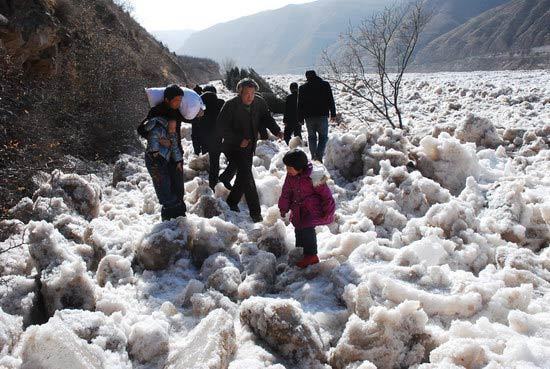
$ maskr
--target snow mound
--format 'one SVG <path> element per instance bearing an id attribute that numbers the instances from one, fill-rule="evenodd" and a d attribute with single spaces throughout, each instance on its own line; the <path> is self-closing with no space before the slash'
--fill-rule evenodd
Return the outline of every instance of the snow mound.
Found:
<path id="1" fill-rule="evenodd" d="M 216 217 L 209 219 L 188 217 L 188 220 L 192 225 L 190 229 L 190 248 L 192 260 L 195 266 L 200 268 L 202 264 L 209 256 L 219 252 L 223 252 L 229 250 L 238 238 L 239 228 L 233 224 Z"/>
<path id="2" fill-rule="evenodd" d="M 100 262 L 97 269 L 96 278 L 97 283 L 102 287 L 108 282 L 115 285 L 133 282 L 133 271 L 131 265 L 131 261 L 128 259 L 118 255 L 106 255 Z"/>
<path id="3" fill-rule="evenodd" d="M 449 333 L 449 339 L 430 353 L 430 364 L 423 364 L 419 368 L 423 369 L 456 367 L 460 368 L 503 367 L 529 367 L 546 368 L 550 359 L 550 352 L 546 341 L 549 337 L 548 332 L 548 314 L 544 313 L 531 315 L 513 311 L 508 315 L 509 325 L 493 324 L 486 318 L 481 318 L 475 323 L 457 321 L 452 323 Z M 520 333 L 528 333 L 527 337 Z"/>
<path id="4" fill-rule="evenodd" d="M 238 291 L 239 286 L 241 282 L 241 277 L 239 269 L 232 267 L 225 267 L 217 270 L 208 277 L 207 286 L 214 289 L 231 298 L 234 299 L 237 297 Z"/>
<path id="5" fill-rule="evenodd" d="M 237 349 L 236 338 L 233 322 L 233 317 L 223 310 L 218 309 L 213 311 L 196 326 L 183 340 L 177 341 L 171 349 L 165 369 L 227 369 Z"/>
<path id="6" fill-rule="evenodd" d="M 0 307 L 0 355 L 3 356 L 11 354 L 16 346 L 23 332 L 23 318 L 12 315 L 5 313 Z"/>
<path id="7" fill-rule="evenodd" d="M 326 153 L 324 159 L 324 163 L 328 170 L 332 172 L 335 171 L 348 181 L 353 181 L 363 174 L 363 166 L 362 153 L 366 145 L 366 136 L 357 132 L 353 132 L 340 136 L 331 136 L 327 142 Z"/>
<path id="8" fill-rule="evenodd" d="M 21 369 L 34 369 L 38 368 L 45 369 L 71 368 L 78 369 L 128 369 L 132 368 L 125 351 L 126 339 L 123 333 L 110 324 L 104 325 L 101 318 L 92 320 L 93 324 L 89 324 L 92 315 L 84 315 L 77 319 L 70 319 L 66 323 L 61 315 L 57 315 L 41 326 L 32 326 L 26 330 L 22 340 L 21 355 L 22 362 Z"/>
<path id="9" fill-rule="evenodd" d="M 310 318 L 303 312 L 299 303 L 295 300 L 252 297 L 242 302 L 240 309 L 240 318 L 242 323 L 250 328 L 256 336 L 260 338 L 268 344 L 270 348 L 296 363 L 314 362 L 321 363 L 326 362 L 325 352 L 327 347 L 321 336 L 320 329 L 316 321 Z"/>
<path id="10" fill-rule="evenodd" d="M 259 140 L 257 146 L 255 153 L 255 157 L 257 157 L 257 165 L 260 165 L 268 169 L 270 168 L 273 157 L 278 154 L 280 149 L 277 144 L 271 141 L 267 140 Z"/>
<path id="11" fill-rule="evenodd" d="M 140 181 L 146 179 L 146 171 L 144 171 L 144 164 L 143 160 L 137 158 L 126 154 L 122 154 L 119 158 L 115 164 L 113 170 L 112 186 L 116 187 L 119 182 L 132 182 L 138 185 Z"/>
<path id="12" fill-rule="evenodd" d="M 140 362 L 145 363 L 149 362 L 159 356 L 167 353 L 169 348 L 169 325 L 167 322 L 158 320 L 151 317 L 148 317 L 132 325 L 128 339 L 129 349 L 130 354 Z"/>
<path id="13" fill-rule="evenodd" d="M 355 315 L 351 315 L 344 332 L 336 347 L 330 351 L 330 363 L 334 368 L 343 369 L 349 364 L 366 360 L 370 361 L 380 369 L 389 369 L 397 367 L 408 367 L 421 363 L 430 351 L 431 337 L 426 331 L 425 326 L 428 320 L 427 316 L 419 307 L 418 301 L 407 301 L 392 309 L 381 307 L 372 307 L 370 314 L 370 319 L 365 321 Z"/>
<path id="14" fill-rule="evenodd" d="M 198 317 L 205 317 L 211 312 L 217 309 L 222 309 L 226 311 L 231 315 L 234 316 L 238 310 L 238 306 L 228 298 L 228 297 L 217 291 L 209 290 L 203 293 L 194 293 L 191 297 L 190 301 L 192 306 L 193 314 Z"/>
<path id="15" fill-rule="evenodd" d="M 283 221 L 279 219 L 275 223 L 274 225 L 267 228 L 262 231 L 262 234 L 258 240 L 258 248 L 271 253 L 278 257 L 288 254 L 287 232 L 286 227 Z"/>
<path id="16" fill-rule="evenodd" d="M 251 296 L 260 295 L 266 293 L 274 283 L 276 275 L 276 257 L 272 253 L 260 250 L 253 244 L 241 245 L 241 262 L 245 271 L 245 278 L 239 287 L 238 294 L 240 299 L 245 299 Z"/>
<path id="17" fill-rule="evenodd" d="M 220 199 L 213 198 L 213 196 L 205 195 L 200 197 L 196 204 L 191 207 L 190 212 L 200 217 L 209 219 L 215 217 L 220 216 L 223 212 L 223 206 Z"/>
<path id="18" fill-rule="evenodd" d="M 427 136 L 420 141 L 420 146 L 417 153 L 418 157 L 417 166 L 420 171 L 424 176 L 432 179 L 439 183 L 450 191 L 455 196 L 459 194 L 465 187 L 467 178 L 471 176 L 478 181 L 481 174 L 481 168 L 473 144 L 461 144 L 458 140 L 443 131 L 438 138 Z"/>
<path id="19" fill-rule="evenodd" d="M 498 135 L 495 128 L 489 119 L 476 116 L 473 114 L 469 113 L 463 121 L 458 126 L 454 134 L 454 136 L 462 142 L 472 142 L 479 146 L 490 148 L 495 148 L 502 144 L 502 140 Z"/>
<path id="20" fill-rule="evenodd" d="M 96 305 L 95 284 L 87 271 L 85 263 L 81 261 L 66 261 L 57 267 L 42 271 L 40 280 L 42 284 L 41 292 L 43 297 L 47 313 L 51 316 L 56 310 L 69 309 L 94 310 Z"/>
<path id="21" fill-rule="evenodd" d="M 188 246 L 189 242 L 190 226 L 186 220 L 182 221 L 176 221 L 164 222 L 154 226 L 150 233 L 145 235 L 139 242 L 136 247 L 136 256 L 137 260 L 145 269 L 152 270 L 161 270 L 166 268 L 175 261 L 176 256 L 184 250 Z"/>
<path id="22" fill-rule="evenodd" d="M 101 196 L 101 189 L 98 178 L 94 175 L 81 176 L 76 174 L 65 174 L 58 170 L 52 172 L 48 181 L 40 186 L 40 188 L 34 193 L 33 198 L 35 201 L 40 197 L 53 198 L 58 197 L 62 198 L 69 208 L 74 210 L 88 220 L 95 218 L 99 215 Z"/>

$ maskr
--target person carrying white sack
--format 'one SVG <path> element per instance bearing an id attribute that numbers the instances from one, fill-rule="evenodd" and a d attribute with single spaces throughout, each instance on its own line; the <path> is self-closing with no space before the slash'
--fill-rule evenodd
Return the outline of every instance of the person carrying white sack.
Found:
<path id="1" fill-rule="evenodd" d="M 181 124 L 185 119 L 180 112 L 184 91 L 176 85 L 170 85 L 163 92 L 164 99 L 158 104 L 151 108 L 146 118 L 138 127 L 138 133 L 147 140 L 147 148 L 145 156 L 145 163 L 152 180 L 159 202 L 162 206 L 161 216 L 163 221 L 186 215 L 186 206 L 184 202 L 183 151 L 181 143 Z"/>

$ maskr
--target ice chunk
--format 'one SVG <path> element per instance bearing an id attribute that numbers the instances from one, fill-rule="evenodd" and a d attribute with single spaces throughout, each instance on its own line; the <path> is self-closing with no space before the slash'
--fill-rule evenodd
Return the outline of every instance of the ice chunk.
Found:
<path id="1" fill-rule="evenodd" d="M 128 283 L 132 282 L 133 272 L 131 265 L 131 261 L 128 259 L 118 255 L 107 255 L 99 263 L 96 276 L 97 283 L 102 287 L 108 282 L 110 282 L 114 285 Z"/>
<path id="2" fill-rule="evenodd" d="M 283 221 L 279 219 L 274 225 L 263 230 L 262 234 L 258 240 L 258 248 L 271 253 L 278 257 L 282 256 L 288 253 L 287 234 L 286 226 Z"/>
<path id="3" fill-rule="evenodd" d="M 139 242 L 136 248 L 136 257 L 138 261 L 145 269 L 156 270 L 164 269 L 174 262 L 176 256 L 186 248 L 189 242 L 189 224 L 185 221 L 176 221 L 164 222 L 153 227 L 150 233 L 145 235 Z"/>
<path id="4" fill-rule="evenodd" d="M 201 267 L 203 262 L 211 255 L 216 253 L 225 251 L 230 249 L 233 244 L 237 241 L 239 228 L 235 225 L 216 217 L 211 219 L 195 218 L 189 221 L 193 224 L 190 235 L 190 248 L 193 264 L 198 267 Z"/>
<path id="5" fill-rule="evenodd" d="M 32 326 L 24 333 L 23 343 L 21 354 L 22 364 L 21 369 L 57 369 L 61 368 L 84 369 L 103 369 L 104 360 L 101 348 L 95 345 L 91 344 L 80 338 L 58 319 L 51 319 L 47 324 L 40 326 Z"/>
<path id="6" fill-rule="evenodd" d="M 61 264 L 65 261 L 76 261 L 80 259 L 70 248 L 70 243 L 55 229 L 53 225 L 44 221 L 39 222 L 30 222 L 27 228 L 29 251 L 32 258 L 36 266 L 39 271 L 57 266 Z"/>
<path id="7" fill-rule="evenodd" d="M 75 210 L 84 217 L 89 220 L 93 219 L 99 215 L 101 195 L 101 188 L 99 184 L 99 179 L 94 175 L 82 176 L 75 174 L 66 174 L 56 169 L 51 175 L 47 183 L 43 184 L 33 195 L 33 200 L 41 196 L 50 198 L 61 197 L 70 208 Z"/>
<path id="8" fill-rule="evenodd" d="M 136 174 L 145 174 L 143 161 L 135 157 L 126 154 L 122 154 L 119 158 L 115 164 L 113 170 L 113 175 L 112 184 L 115 188 L 119 182 L 128 181 Z"/>
<path id="9" fill-rule="evenodd" d="M 418 153 L 417 167 L 423 175 L 436 181 L 449 190 L 454 195 L 458 195 L 464 188 L 466 183 L 466 179 L 471 176 L 478 180 L 481 174 L 481 168 L 473 144 L 461 144 L 458 140 L 444 132 L 437 138 L 427 136 L 420 141 L 420 147 Z"/>
<path id="10" fill-rule="evenodd" d="M 308 362 L 324 363 L 326 359 L 325 352 L 328 346 L 323 341 L 318 324 L 303 312 L 300 305 L 297 301 L 289 299 L 280 299 L 257 297 L 252 297 L 242 302 L 240 309 L 240 316 L 241 322 L 249 327 L 256 335 L 267 343 L 271 348 L 287 358 L 301 364 Z"/>
<path id="11" fill-rule="evenodd" d="M 237 297 L 238 289 L 241 282 L 242 282 L 240 273 L 238 269 L 234 267 L 225 267 L 215 271 L 215 272 L 208 277 L 207 286 L 216 290 L 229 297 L 233 299 Z"/>
<path id="12" fill-rule="evenodd" d="M 203 317 L 208 315 L 212 311 L 221 308 L 226 311 L 232 315 L 236 313 L 237 309 L 237 305 L 231 301 L 228 297 L 217 291 L 211 290 L 206 291 L 208 292 L 200 293 L 196 293 L 191 296 L 191 300 L 192 308 L 194 315 L 198 317 Z"/>
<path id="13" fill-rule="evenodd" d="M 246 277 L 239 287 L 239 291 L 238 292 L 239 298 L 244 299 L 254 295 L 260 295 L 268 291 L 275 281 L 276 265 L 276 258 L 272 253 L 260 250 L 253 244 L 241 245 L 241 262 L 245 270 Z"/>
<path id="14" fill-rule="evenodd" d="M 498 135 L 495 128 L 489 119 L 476 116 L 473 114 L 469 113 L 463 121 L 459 125 L 454 135 L 462 142 L 472 142 L 479 146 L 490 148 L 495 148 L 502 144 L 502 141 Z"/>
<path id="15" fill-rule="evenodd" d="M 408 367 L 421 363 L 429 351 L 431 338 L 424 327 L 429 319 L 416 301 L 407 301 L 392 309 L 381 307 L 372 307 L 370 314 L 371 318 L 367 321 L 361 320 L 357 315 L 351 315 L 344 332 L 336 347 L 331 350 L 329 363 L 335 368 L 344 369 L 348 364 L 369 359 L 379 369 L 389 369 L 397 367 Z"/>
<path id="16" fill-rule="evenodd" d="M 140 362 L 145 363 L 150 361 L 159 356 L 168 352 L 169 344 L 169 325 L 167 322 L 158 320 L 151 317 L 148 317 L 132 325 L 128 340 L 130 354 Z"/>
<path id="17" fill-rule="evenodd" d="M 232 316 L 220 308 L 213 311 L 196 326 L 185 338 L 178 342 L 170 349 L 170 352 L 165 369 L 227 369 L 231 360 L 237 349 L 235 332 Z"/>
<path id="18" fill-rule="evenodd" d="M 41 275 L 41 280 L 42 286 L 41 291 L 47 312 L 51 316 L 56 310 L 67 309 L 71 309 L 94 310 L 96 302 L 95 290 L 96 286 L 87 271 L 85 263 L 81 261 L 64 261 L 60 266 L 43 271 Z"/>
<path id="19" fill-rule="evenodd" d="M 13 350 L 17 344 L 23 331 L 23 319 L 20 317 L 12 315 L 5 313 L 0 307 L 0 356 L 8 355 L 13 352 Z"/>

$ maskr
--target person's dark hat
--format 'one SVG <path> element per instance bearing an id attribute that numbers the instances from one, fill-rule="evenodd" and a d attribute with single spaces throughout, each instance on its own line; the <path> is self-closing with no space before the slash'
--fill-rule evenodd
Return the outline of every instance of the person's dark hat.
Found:
<path id="1" fill-rule="evenodd" d="M 308 159 L 306 154 L 302 150 L 296 149 L 292 149 L 285 154 L 283 158 L 283 163 L 287 166 L 292 167 L 297 170 L 303 170 L 307 168 L 308 163 Z"/>
<path id="2" fill-rule="evenodd" d="M 310 70 L 306 71 L 305 75 L 307 80 L 309 80 L 313 79 L 318 76 L 317 75 L 315 71 L 313 70 Z"/>
<path id="3" fill-rule="evenodd" d="M 296 82 L 292 82 L 290 85 L 290 90 L 291 92 L 294 91 L 298 90 L 298 84 Z"/>
<path id="4" fill-rule="evenodd" d="M 184 96 L 184 91 L 178 86 L 174 84 L 167 87 L 164 92 L 164 99 L 166 99 L 170 101 L 176 97 L 179 96 Z"/>

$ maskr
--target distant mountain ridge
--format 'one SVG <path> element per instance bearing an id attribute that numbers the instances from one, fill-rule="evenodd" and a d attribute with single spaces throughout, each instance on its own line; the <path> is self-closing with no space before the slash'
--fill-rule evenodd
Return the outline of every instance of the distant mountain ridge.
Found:
<path id="1" fill-rule="evenodd" d="M 186 30 L 172 30 L 152 31 L 151 34 L 159 41 L 166 45 L 170 50 L 175 52 L 182 48 L 186 41 L 196 30 L 184 29 Z"/>
<path id="2" fill-rule="evenodd" d="M 341 33 L 345 31 L 349 24 L 355 25 L 362 19 L 389 4 L 387 0 L 319 0 L 311 3 L 296 5 L 290 5 L 280 9 L 260 13 L 217 25 L 192 34 L 178 53 L 211 58 L 218 61 L 228 58 L 234 59 L 240 66 L 251 66 L 262 73 L 300 73 L 309 68 L 318 66 L 321 52 L 335 46 Z M 479 69 L 476 64 L 460 63 L 456 65 L 453 60 L 438 59 L 436 64 L 429 51 L 423 52 L 423 48 L 428 46 L 437 53 L 449 51 L 449 55 L 461 56 L 451 53 L 456 46 L 447 44 L 437 52 L 434 41 L 442 42 L 446 33 L 457 31 L 477 17 L 497 8 L 501 6 L 519 2 L 515 0 L 427 0 L 426 6 L 433 14 L 431 21 L 425 28 L 418 46 L 418 55 L 415 68 L 436 67 L 440 70 L 451 69 Z M 548 0 L 522 0 L 524 9 L 538 9 L 530 12 L 523 11 L 515 15 L 501 18 L 499 22 L 510 23 L 509 33 L 516 34 L 510 30 L 517 26 L 519 31 L 531 21 L 550 29 L 549 23 L 541 12 Z M 472 39 L 476 27 L 490 27 L 490 23 L 470 23 L 470 33 L 459 33 L 449 37 L 459 44 L 468 42 L 458 39 L 459 35 Z M 485 55 L 482 50 L 468 49 L 471 55 Z M 479 32 L 485 35 L 490 34 L 490 28 Z M 482 48 L 488 46 L 482 42 L 474 42 Z M 540 46 L 549 45 L 550 41 L 543 41 Z M 499 70 L 502 66 L 497 63 L 493 66 Z M 526 32 L 534 31 L 527 26 Z M 517 65 L 528 65 L 523 62 Z"/>
<path id="3" fill-rule="evenodd" d="M 513 0 L 505 4 L 489 10 L 470 20 L 458 27 L 433 40 L 420 52 L 419 57 L 423 64 L 432 68 L 440 69 L 443 65 L 448 69 L 460 70 L 477 69 L 530 68 L 544 68 L 550 65 L 550 16 L 550 0 Z"/>

